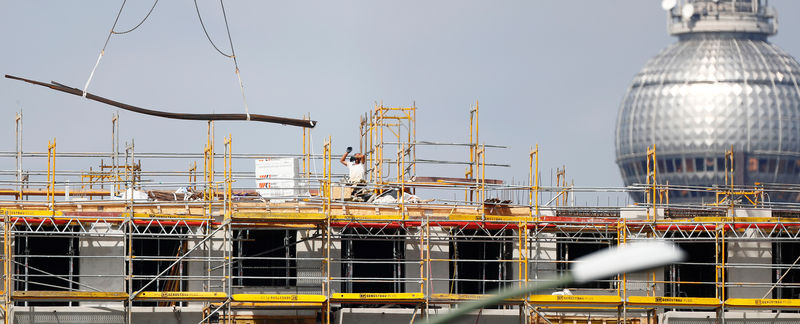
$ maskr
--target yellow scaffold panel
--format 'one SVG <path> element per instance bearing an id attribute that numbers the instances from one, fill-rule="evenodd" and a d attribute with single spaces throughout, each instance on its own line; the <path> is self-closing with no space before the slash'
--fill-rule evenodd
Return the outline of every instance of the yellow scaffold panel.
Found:
<path id="1" fill-rule="evenodd" d="M 149 301 L 190 301 L 194 300 L 207 301 L 221 301 L 227 299 L 227 295 L 222 292 L 164 292 L 146 291 L 138 294 L 134 299 L 140 301 L 144 300 Z"/>
<path id="2" fill-rule="evenodd" d="M 559 306 L 563 305 L 586 306 L 615 306 L 619 305 L 623 302 L 619 296 L 610 296 L 576 295 L 532 295 L 529 300 L 532 305 L 539 306 L 545 306 L 552 305 Z"/>
<path id="3" fill-rule="evenodd" d="M 331 218 L 333 220 L 343 221 L 360 220 L 403 220 L 403 215 L 399 214 L 386 214 L 376 215 L 332 215 Z"/>
<path id="4" fill-rule="evenodd" d="M 703 223 L 728 223 L 733 222 L 733 217 L 694 217 L 692 222 Z"/>
<path id="5" fill-rule="evenodd" d="M 508 221 L 515 222 L 520 221 L 531 220 L 531 216 L 505 216 L 487 215 L 483 216 L 481 215 L 459 214 L 452 214 L 448 216 L 448 220 L 457 221 Z"/>
<path id="6" fill-rule="evenodd" d="M 134 218 L 139 219 L 149 219 L 153 218 L 160 219 L 171 219 L 192 220 L 206 220 L 210 219 L 201 215 L 190 215 L 168 214 L 164 214 L 142 213 L 134 213 Z"/>
<path id="7" fill-rule="evenodd" d="M 301 308 L 306 309 L 321 308 L 325 303 L 311 302 L 232 302 L 230 304 L 232 308 L 239 309 L 296 309 Z M 219 306 L 219 304 L 211 304 L 213 309 Z"/>
<path id="8" fill-rule="evenodd" d="M 628 298 L 628 305 L 635 306 L 667 307 L 678 306 L 688 306 L 692 308 L 715 308 L 720 306 L 721 304 L 719 300 L 715 298 L 695 298 L 673 297 L 654 297 L 632 296 Z"/>
<path id="9" fill-rule="evenodd" d="M 262 212 L 236 212 L 232 214 L 232 219 L 237 220 L 260 221 L 273 221 L 278 220 L 285 221 L 289 221 L 293 220 L 298 221 L 321 221 L 325 220 L 325 215 L 320 213 L 284 213 Z"/>
<path id="10" fill-rule="evenodd" d="M 322 303 L 326 301 L 326 296 L 322 295 L 302 295 L 280 294 L 233 294 L 232 297 L 233 301 L 238 302 L 270 302 L 291 303 L 295 302 L 300 303 Z"/>
<path id="11" fill-rule="evenodd" d="M 725 301 L 725 305 L 729 307 L 740 308 L 768 308 L 772 309 L 777 308 L 800 308 L 800 299 L 752 299 L 730 298 Z"/>
<path id="12" fill-rule="evenodd" d="M 455 301 L 453 302 L 476 300 L 481 299 L 486 297 L 488 295 L 478 294 L 448 294 L 439 293 L 435 294 L 432 294 L 432 299 L 439 301 Z M 505 302 L 512 302 L 521 303 L 523 299 L 519 298 L 514 299 L 506 299 Z"/>
<path id="13" fill-rule="evenodd" d="M 331 298 L 331 302 L 416 302 L 424 300 L 424 294 L 420 293 L 335 293 Z"/>
<path id="14" fill-rule="evenodd" d="M 128 294 L 124 292 L 98 292 L 76 291 L 16 291 L 12 293 L 12 299 L 23 301 L 30 301 L 34 300 L 39 301 L 122 301 L 128 299 Z"/>
<path id="15" fill-rule="evenodd" d="M 46 217 L 55 216 L 63 216 L 63 212 L 59 211 L 35 210 L 11 209 L 0 209 L 0 212 L 6 213 L 10 216 L 48 216 Z"/>

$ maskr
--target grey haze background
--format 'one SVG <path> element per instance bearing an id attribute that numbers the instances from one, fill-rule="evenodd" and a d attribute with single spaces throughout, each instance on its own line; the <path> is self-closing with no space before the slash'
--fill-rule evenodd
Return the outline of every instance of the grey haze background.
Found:
<path id="1" fill-rule="evenodd" d="M 658 0 L 573 1 L 364 1 L 226 1 L 226 10 L 251 112 L 293 117 L 309 112 L 320 123 L 313 133 L 317 154 L 326 135 L 332 135 L 335 154 L 358 142 L 358 118 L 378 100 L 393 106 L 418 104 L 418 140 L 465 142 L 468 135 L 468 108 L 476 100 L 480 100 L 482 142 L 512 146 L 509 150 L 490 151 L 486 162 L 513 164 L 511 169 L 489 169 L 486 176 L 519 181 L 527 179 L 528 148 L 540 143 L 543 184 L 550 183 L 550 170 L 566 164 L 568 176 L 579 186 L 619 186 L 622 182 L 614 160 L 614 125 L 618 106 L 634 74 L 655 54 L 674 41 L 665 31 L 665 15 Z M 131 34 L 113 36 L 90 87 L 90 92 L 134 105 L 177 112 L 244 112 L 232 61 L 218 54 L 206 40 L 191 1 L 160 1 L 148 21 Z M 116 14 L 121 1 L 4 1 L 0 2 L 1 72 L 46 81 L 53 80 L 83 88 Z M 114 110 L 105 105 L 4 78 L 0 83 L 0 151 L 14 151 L 14 113 L 21 105 L 24 116 L 24 151 L 46 151 L 47 140 L 57 137 L 59 151 L 110 151 L 110 119 Z M 207 127 L 201 122 L 167 120 L 121 111 L 121 142 L 135 139 L 137 152 L 202 152 Z M 217 122 L 217 140 L 231 132 L 236 153 L 300 153 L 301 131 L 297 128 L 259 123 Z M 800 55 L 800 0 L 772 0 L 780 15 L 779 35 L 770 40 L 794 55 Z M 229 51 L 219 1 L 198 1 L 211 36 L 222 49 Z M 152 1 L 128 1 L 116 29 L 125 30 L 139 22 L 152 5 Z M 417 157 L 466 160 L 466 149 L 435 149 L 420 147 Z M 463 167 L 426 167 L 417 174 L 463 176 Z M 240 161 L 236 168 L 253 169 L 250 161 Z M 58 167 L 69 168 L 71 161 L 61 159 Z M 26 161 L 26 168 L 31 168 L 44 162 Z M 83 161 L 73 168 L 87 169 L 89 165 Z"/>

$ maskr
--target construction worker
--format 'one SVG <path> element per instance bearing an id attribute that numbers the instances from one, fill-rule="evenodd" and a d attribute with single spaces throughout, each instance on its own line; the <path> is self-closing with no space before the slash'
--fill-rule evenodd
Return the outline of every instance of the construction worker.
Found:
<path id="1" fill-rule="evenodd" d="M 369 198 L 369 194 L 365 187 L 366 180 L 365 179 L 365 174 L 366 170 L 365 168 L 366 156 L 358 152 L 348 159 L 348 155 L 352 152 L 352 147 L 347 147 L 346 152 L 341 157 L 340 162 L 348 168 L 348 177 L 347 181 L 353 188 L 352 198 L 356 201 L 363 201 Z"/>

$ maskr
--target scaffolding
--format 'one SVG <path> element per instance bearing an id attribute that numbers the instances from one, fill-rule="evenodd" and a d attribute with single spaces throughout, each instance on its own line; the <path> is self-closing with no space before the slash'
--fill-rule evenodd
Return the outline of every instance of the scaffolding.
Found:
<path id="1" fill-rule="evenodd" d="M 376 194 L 395 192 L 394 200 L 356 202 L 334 193 L 346 186 L 333 167 L 332 138 L 325 138 L 321 154 L 311 154 L 311 132 L 303 132 L 303 154 L 279 155 L 234 152 L 230 133 L 223 141 L 222 155 L 214 152 L 214 123 L 208 123 L 208 137 L 200 153 L 134 153 L 133 141 L 120 152 L 56 152 L 54 138 L 42 152 L 0 152 L 0 160 L 15 159 L 15 170 L 2 171 L 3 261 L 3 317 L 6 323 L 36 311 L 33 307 L 88 307 L 101 304 L 118 310 L 119 322 L 134 323 L 147 307 L 178 308 L 198 312 L 198 320 L 205 323 L 256 323 L 285 316 L 280 310 L 295 310 L 295 321 L 332 323 L 336 316 L 349 316 L 342 310 L 391 305 L 401 310 L 406 322 L 425 318 L 503 287 L 531 285 L 568 270 L 577 258 L 603 248 L 651 238 L 670 240 L 690 251 L 689 260 L 648 273 L 626 274 L 580 286 L 505 301 L 495 308 L 530 324 L 587 319 L 618 323 L 652 323 L 667 311 L 678 309 L 713 312 L 722 320 L 730 310 L 800 310 L 800 272 L 796 269 L 800 254 L 800 205 L 726 199 L 723 204 L 687 206 L 671 205 L 659 193 L 669 196 L 669 185 L 657 183 L 655 153 L 652 147 L 652 176 L 644 186 L 625 188 L 580 188 L 566 182 L 565 172 L 559 171 L 555 187 L 539 184 L 539 146 L 530 149 L 527 185 L 507 184 L 485 178 L 497 164 L 486 163 L 486 148 L 498 147 L 477 142 L 477 103 L 470 111 L 470 143 L 454 145 L 469 150 L 465 179 L 417 177 L 416 164 L 435 161 L 417 158 L 416 145 L 437 145 L 415 139 L 416 104 L 403 109 L 378 105 L 361 119 L 361 149 L 369 155 L 369 185 Z M 291 180 L 299 187 L 289 195 L 269 198 L 259 194 L 254 171 L 234 169 L 234 162 L 264 158 L 291 159 L 303 166 Z M 647 193 L 648 203 L 578 207 L 568 204 L 567 196 L 609 193 Z M 124 163 L 114 158 L 110 169 L 101 162 L 101 174 L 56 168 L 55 159 L 77 159 L 91 165 L 104 157 L 125 155 Z M 716 191 L 723 195 L 748 195 L 765 190 L 762 185 L 739 187 L 726 183 L 726 187 L 681 187 L 680 190 Z M 142 159 L 175 159 L 182 165 L 195 165 L 185 171 L 141 169 Z M 24 170 L 31 177 L 22 183 L 23 161 L 47 158 L 48 171 Z M 197 160 L 203 159 L 203 179 L 197 182 Z M 768 252 L 769 256 L 742 255 L 747 249 Z M 420 189 L 437 196 L 410 199 Z M 113 132 L 118 135 L 118 117 L 114 117 Z M 312 164 L 322 164 L 321 172 L 312 171 Z M 92 186 L 80 181 L 89 174 Z M 463 200 L 443 198 L 465 194 Z"/>

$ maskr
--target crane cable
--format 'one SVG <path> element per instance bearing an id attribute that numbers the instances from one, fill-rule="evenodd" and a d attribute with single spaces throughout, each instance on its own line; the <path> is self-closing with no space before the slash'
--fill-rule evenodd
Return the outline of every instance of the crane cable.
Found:
<path id="1" fill-rule="evenodd" d="M 122 4 L 120 8 L 110 31 L 107 37 L 99 55 L 82 92 L 82 97 L 86 98 L 88 87 L 98 66 L 103 56 L 112 35 L 117 34 L 126 34 L 131 32 L 139 28 L 149 17 L 153 11 L 159 0 L 155 0 L 153 5 L 150 9 L 145 17 L 137 24 L 132 28 L 126 31 L 120 32 L 115 31 L 118 21 L 125 6 L 127 0 L 123 0 Z"/>
<path id="2" fill-rule="evenodd" d="M 234 48 L 224 5 L 223 0 L 220 1 L 227 34 L 230 46 L 231 54 L 226 54 L 214 43 L 209 34 L 201 16 L 197 2 L 197 0 L 193 0 L 201 26 L 208 40 L 217 52 L 226 57 L 233 59 L 236 75 L 238 80 L 247 118 L 247 120 L 250 120 L 249 108 L 247 103 L 244 89 L 239 67 Z"/>

